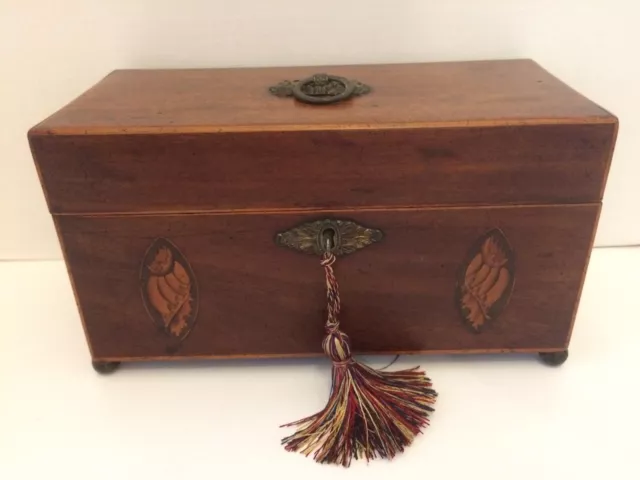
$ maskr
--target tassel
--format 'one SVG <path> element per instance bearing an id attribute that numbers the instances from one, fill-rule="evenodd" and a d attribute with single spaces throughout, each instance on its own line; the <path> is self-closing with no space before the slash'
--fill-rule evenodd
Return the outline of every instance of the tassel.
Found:
<path id="1" fill-rule="evenodd" d="M 433 409 L 437 394 L 432 388 L 431 382 L 418 367 L 394 372 L 378 371 L 355 361 L 352 357 L 349 337 L 339 329 L 338 315 L 340 308 L 339 291 L 333 268 L 336 259 L 332 252 L 325 252 L 321 264 L 325 268 L 328 309 L 328 314 L 323 349 L 333 363 L 331 393 L 327 404 L 323 410 L 311 416 L 283 426 L 296 426 L 299 430 L 281 441 L 286 450 L 300 452 L 307 456 L 313 452 L 316 462 L 338 464 L 348 468 L 352 459 L 364 458 L 368 461 L 377 457 L 390 459 L 405 449 L 429 422 L 428 418 Z"/>

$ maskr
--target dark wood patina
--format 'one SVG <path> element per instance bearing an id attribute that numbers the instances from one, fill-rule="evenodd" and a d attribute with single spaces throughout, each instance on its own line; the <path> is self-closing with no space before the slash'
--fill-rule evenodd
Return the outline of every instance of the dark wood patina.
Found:
<path id="1" fill-rule="evenodd" d="M 617 119 L 528 60 L 422 64 L 292 68 L 117 71 L 29 132 L 29 140 L 46 198 L 58 232 L 96 370 L 112 371 L 118 362 L 159 359 L 304 356 L 321 354 L 325 292 L 318 264 L 326 225 L 336 253 L 344 253 L 336 264 L 343 309 L 340 322 L 358 353 L 447 353 L 542 352 L 545 363 L 564 362 L 596 228 L 617 131 Z M 298 86 L 307 95 L 318 98 L 341 95 L 341 87 L 330 83 L 333 76 L 372 86 L 368 94 L 321 105 L 276 96 L 268 89 L 284 79 L 314 79 Z M 328 78 L 313 78 L 318 71 L 328 71 Z"/>

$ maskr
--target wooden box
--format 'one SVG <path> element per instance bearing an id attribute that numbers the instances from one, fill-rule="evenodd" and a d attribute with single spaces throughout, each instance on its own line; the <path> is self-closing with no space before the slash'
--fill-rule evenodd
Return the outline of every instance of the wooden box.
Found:
<path id="1" fill-rule="evenodd" d="M 617 119 L 528 60 L 451 63 L 293 68 L 169 70 L 124 70 L 114 72 L 70 104 L 29 131 L 29 141 L 65 257 L 94 364 L 101 372 L 113 369 L 120 361 L 222 357 L 282 357 L 320 354 L 324 330 L 325 290 L 318 254 L 327 245 L 340 256 L 336 265 L 343 305 L 341 323 L 358 353 L 424 353 L 541 352 L 548 363 L 561 363 L 565 359 L 594 236 L 617 130 Z"/>

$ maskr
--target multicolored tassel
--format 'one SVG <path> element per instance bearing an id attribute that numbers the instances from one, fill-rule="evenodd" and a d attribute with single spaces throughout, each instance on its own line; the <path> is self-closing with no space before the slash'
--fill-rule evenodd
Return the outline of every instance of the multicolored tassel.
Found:
<path id="1" fill-rule="evenodd" d="M 283 426 L 298 426 L 298 431 L 282 440 L 286 450 L 300 452 L 308 456 L 313 452 L 316 462 L 337 464 L 348 467 L 352 459 L 392 458 L 405 449 L 429 422 L 429 417 L 437 396 L 428 377 L 416 368 L 394 372 L 378 371 L 355 361 L 352 357 L 349 337 L 339 329 L 340 300 L 338 287 L 333 268 L 336 257 L 328 251 L 322 258 L 326 278 L 328 313 L 323 349 L 333 362 L 331 394 L 327 404 L 323 410 L 311 416 Z"/>

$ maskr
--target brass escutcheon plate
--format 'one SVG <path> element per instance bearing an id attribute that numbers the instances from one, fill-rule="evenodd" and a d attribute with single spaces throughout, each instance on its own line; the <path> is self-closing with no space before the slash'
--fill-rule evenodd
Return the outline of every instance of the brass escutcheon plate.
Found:
<path id="1" fill-rule="evenodd" d="M 381 230 L 365 227 L 349 220 L 331 219 L 325 219 L 305 223 L 277 234 L 275 240 L 277 245 L 293 249 L 308 254 L 321 256 L 328 251 L 337 256 L 347 255 L 382 240 L 384 235 Z"/>

